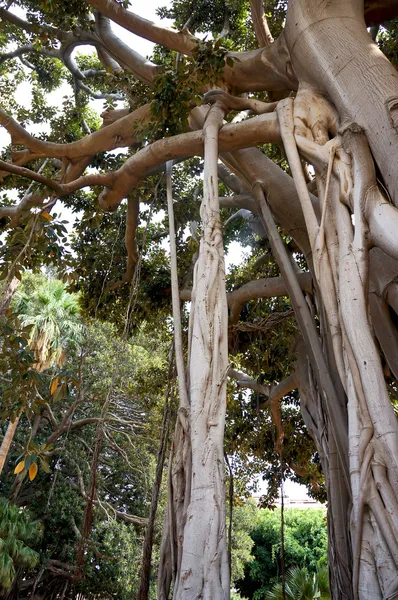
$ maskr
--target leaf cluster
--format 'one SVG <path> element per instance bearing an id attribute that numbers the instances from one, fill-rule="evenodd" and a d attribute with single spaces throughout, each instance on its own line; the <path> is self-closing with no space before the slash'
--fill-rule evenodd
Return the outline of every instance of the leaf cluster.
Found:
<path id="1" fill-rule="evenodd" d="M 188 115 L 193 106 L 201 103 L 200 92 L 207 86 L 221 86 L 225 62 L 233 64 L 231 58 L 226 58 L 228 50 L 222 46 L 222 39 L 216 41 L 198 42 L 192 52 L 192 57 L 175 57 L 175 53 L 167 53 L 168 62 L 162 72 L 154 78 L 153 99 L 151 105 L 151 112 L 153 119 L 150 124 L 140 127 L 140 136 L 158 139 L 162 137 L 175 135 L 188 129 Z M 174 59 L 177 65 L 173 66 L 169 63 Z"/>

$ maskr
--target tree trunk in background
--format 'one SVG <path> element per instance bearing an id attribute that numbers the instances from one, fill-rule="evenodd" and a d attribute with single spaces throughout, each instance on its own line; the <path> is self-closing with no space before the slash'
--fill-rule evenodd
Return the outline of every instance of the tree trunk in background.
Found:
<path id="1" fill-rule="evenodd" d="M 16 291 L 20 283 L 20 281 L 14 276 L 11 281 L 5 288 L 2 292 L 0 300 L 0 317 L 4 317 L 10 305 L 12 298 Z"/>
<path id="2" fill-rule="evenodd" d="M 14 437 L 15 432 L 19 422 L 19 416 L 17 416 L 13 422 L 10 421 L 0 447 L 0 476 L 3 469 L 7 458 L 10 447 Z"/>

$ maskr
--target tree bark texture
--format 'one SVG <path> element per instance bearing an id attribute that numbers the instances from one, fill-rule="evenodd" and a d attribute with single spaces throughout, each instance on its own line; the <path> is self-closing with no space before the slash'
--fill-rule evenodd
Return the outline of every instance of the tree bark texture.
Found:
<path id="1" fill-rule="evenodd" d="M 229 571 L 226 528 L 224 477 L 224 456 L 223 439 L 224 435 L 228 362 L 227 332 L 228 324 L 222 230 L 219 211 L 217 162 L 218 158 L 218 131 L 222 123 L 224 109 L 216 104 L 209 111 L 204 127 L 205 151 L 204 194 L 201 209 L 203 230 L 198 259 L 195 266 L 190 324 L 189 355 L 189 377 L 192 459 L 191 495 L 187 512 L 180 568 L 174 588 L 173 600 L 191 600 L 195 598 L 226 600 L 229 596 Z"/>

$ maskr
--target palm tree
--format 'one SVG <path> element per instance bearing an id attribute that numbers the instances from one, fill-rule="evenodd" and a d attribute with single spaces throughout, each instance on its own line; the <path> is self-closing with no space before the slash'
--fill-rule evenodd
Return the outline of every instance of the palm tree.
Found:
<path id="1" fill-rule="evenodd" d="M 30 338 L 30 345 L 35 355 L 36 362 L 35 367 L 38 371 L 43 371 L 55 364 L 62 364 L 67 346 L 76 346 L 81 339 L 83 329 L 77 295 L 67 292 L 63 283 L 55 278 L 46 280 L 29 294 L 25 292 L 17 293 L 14 304 L 14 309 L 18 314 L 23 327 L 32 326 Z"/>
<path id="2" fill-rule="evenodd" d="M 79 312 L 78 296 L 67 292 L 63 283 L 53 278 L 43 280 L 34 288 L 35 279 L 30 281 L 31 292 L 22 291 L 17 294 L 14 301 L 14 310 L 18 315 L 23 327 L 32 326 L 29 344 L 35 356 L 35 362 L 34 367 L 37 371 L 41 372 L 56 364 L 62 364 L 65 356 L 65 351 L 67 347 L 77 346 L 82 337 L 83 328 Z M 22 411 L 10 422 L 0 448 L 0 475 L 4 466 Z"/>
<path id="3" fill-rule="evenodd" d="M 293 567 L 288 572 L 286 576 L 285 591 L 286 600 L 330 600 L 330 595 L 329 588 L 327 567 L 320 567 L 317 573 L 310 574 L 306 568 Z M 283 600 L 282 583 L 276 583 L 272 590 L 265 594 L 264 600 Z"/>
<path id="4" fill-rule="evenodd" d="M 40 555 L 27 545 L 37 541 L 41 534 L 41 527 L 39 523 L 31 521 L 28 514 L 25 510 L 21 510 L 16 506 L 11 504 L 4 498 L 0 498 L 0 592 L 6 592 L 11 588 L 16 574 L 16 567 L 33 568 L 37 565 Z"/>

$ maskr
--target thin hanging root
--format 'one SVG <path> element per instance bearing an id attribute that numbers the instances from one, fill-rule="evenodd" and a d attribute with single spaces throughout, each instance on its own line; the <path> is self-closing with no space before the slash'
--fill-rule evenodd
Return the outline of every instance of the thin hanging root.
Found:
<path id="1" fill-rule="evenodd" d="M 281 415 L 280 400 L 279 398 L 272 398 L 271 401 L 271 410 L 272 420 L 276 428 L 277 435 L 275 445 L 275 451 L 279 453 L 281 452 L 284 436 L 282 421 Z"/>
<path id="2" fill-rule="evenodd" d="M 253 193 L 259 205 L 264 226 L 275 258 L 286 283 L 288 291 L 303 338 L 309 349 L 311 361 L 314 368 L 319 389 L 322 393 L 325 400 L 328 417 L 332 425 L 332 433 L 335 439 L 347 489 L 350 494 L 350 479 L 347 465 L 348 447 L 346 436 L 347 428 L 336 391 L 325 359 L 314 320 L 311 314 L 298 281 L 297 276 L 287 252 L 285 245 L 281 239 L 270 209 L 264 195 L 260 181 L 253 186 Z"/>
<path id="3" fill-rule="evenodd" d="M 333 169 L 333 164 L 336 150 L 334 146 L 332 146 L 330 152 L 327 174 L 324 195 L 323 201 L 321 221 L 319 231 L 319 243 L 323 249 L 325 241 L 324 239 L 325 223 L 328 204 L 329 196 L 329 190 L 331 177 Z"/>
<path id="4" fill-rule="evenodd" d="M 398 503 L 390 482 L 387 477 L 387 467 L 381 458 L 379 459 L 376 455 L 372 463 L 372 469 L 373 477 L 378 488 L 389 519 L 394 533 L 394 537 L 398 539 Z"/>
<path id="5" fill-rule="evenodd" d="M 368 445 L 362 464 L 360 476 L 360 491 L 356 531 L 354 547 L 353 574 L 353 584 L 354 600 L 358 600 L 359 578 L 361 551 L 363 530 L 364 511 L 368 492 L 367 482 L 369 477 L 370 464 L 374 454 L 373 445 Z"/>
<path id="6" fill-rule="evenodd" d="M 181 562 L 181 545 L 187 508 L 190 498 L 191 459 L 190 452 L 190 402 L 187 388 L 183 349 L 177 262 L 176 241 L 172 188 L 172 162 L 168 161 L 166 165 L 166 179 L 169 224 L 172 300 L 174 327 L 174 344 L 178 379 L 179 397 L 179 409 L 169 458 L 168 479 L 168 495 L 165 524 L 160 554 L 161 558 L 158 579 L 158 597 L 164 599 L 168 597 L 171 582 L 177 590 L 179 573 Z"/>
<path id="7" fill-rule="evenodd" d="M 281 135 L 287 157 L 296 186 L 303 212 L 311 245 L 313 247 L 319 228 L 317 218 L 311 200 L 303 172 L 301 161 L 298 151 L 294 135 L 293 102 L 293 98 L 285 98 L 278 103 L 276 110 L 279 122 Z"/>
<path id="8" fill-rule="evenodd" d="M 137 244 L 136 233 L 139 221 L 139 200 L 134 198 L 129 198 L 127 212 L 125 238 L 125 244 L 127 252 L 127 262 L 126 271 L 120 279 L 109 283 L 107 287 L 107 291 L 112 291 L 117 289 L 125 283 L 130 283 L 133 279 L 135 267 L 137 265 L 139 257 Z"/>
<path id="9" fill-rule="evenodd" d="M 292 98 L 285 98 L 279 102 L 276 110 L 279 122 L 281 135 L 286 154 L 296 187 L 303 213 L 313 256 L 315 274 L 320 288 L 329 291 L 322 296 L 329 324 L 337 367 L 343 384 L 345 383 L 342 353 L 342 338 L 336 291 L 330 259 L 324 243 L 319 247 L 319 241 L 323 240 L 324 232 L 319 239 L 320 227 L 313 207 L 303 171 L 300 157 L 298 151 L 294 133 L 294 111 Z M 327 193 L 329 189 L 332 169 L 332 153 L 330 157 L 328 170 Z M 325 197 L 323 211 L 325 210 L 326 200 Z"/>
<path id="10" fill-rule="evenodd" d="M 385 519 L 385 508 L 373 478 L 369 478 L 370 483 L 368 493 L 368 504 L 372 512 L 376 522 L 380 530 L 386 544 L 391 554 L 391 556 L 396 566 L 398 567 L 398 542 L 390 523 L 389 519 Z"/>
<path id="11" fill-rule="evenodd" d="M 189 408 L 189 401 L 186 383 L 182 336 L 180 301 L 178 281 L 176 242 L 172 189 L 172 161 L 167 161 L 166 166 L 167 198 L 169 222 L 170 248 L 171 275 L 172 301 L 174 328 L 175 349 L 179 391 L 180 399 L 180 407 Z"/>

